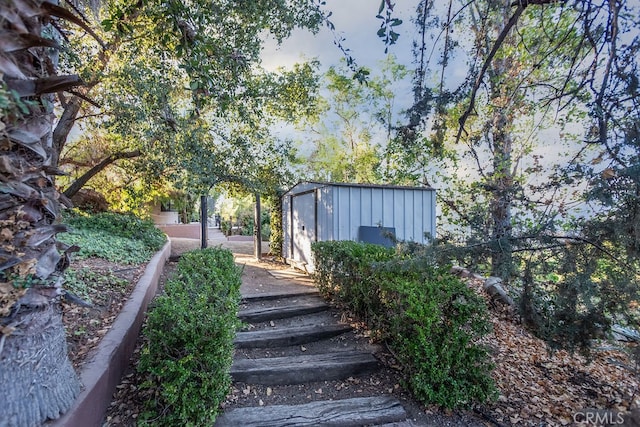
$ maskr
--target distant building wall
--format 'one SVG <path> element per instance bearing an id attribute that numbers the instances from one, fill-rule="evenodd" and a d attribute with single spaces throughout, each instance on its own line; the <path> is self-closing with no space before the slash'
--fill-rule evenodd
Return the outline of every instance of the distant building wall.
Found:
<path id="1" fill-rule="evenodd" d="M 163 211 L 160 203 L 151 206 L 151 218 L 156 225 L 175 224 L 179 224 L 179 215 L 177 211 Z"/>
<path id="2" fill-rule="evenodd" d="M 190 224 L 173 224 L 157 225 L 159 229 L 160 229 L 170 237 L 181 238 L 201 239 L 201 228 L 200 223 L 192 223 Z"/>

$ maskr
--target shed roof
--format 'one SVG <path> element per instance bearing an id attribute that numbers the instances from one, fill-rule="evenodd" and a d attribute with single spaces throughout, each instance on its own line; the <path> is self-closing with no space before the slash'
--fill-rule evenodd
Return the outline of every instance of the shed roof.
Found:
<path id="1" fill-rule="evenodd" d="M 385 184 L 354 183 L 325 182 L 321 181 L 300 181 L 288 190 L 287 193 L 294 193 L 295 188 L 302 185 L 306 187 L 304 191 L 308 191 L 309 185 L 313 186 L 314 185 L 318 187 L 336 186 L 347 187 L 370 188 L 392 189 L 415 190 L 420 190 L 435 191 L 434 188 L 427 186 L 405 186 Z"/>

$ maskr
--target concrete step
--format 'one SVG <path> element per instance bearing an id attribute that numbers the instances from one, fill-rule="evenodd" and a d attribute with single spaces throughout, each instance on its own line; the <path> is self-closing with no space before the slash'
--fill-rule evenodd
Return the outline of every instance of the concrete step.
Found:
<path id="1" fill-rule="evenodd" d="M 336 380 L 373 372 L 379 368 L 377 359 L 367 352 L 357 352 L 346 351 L 340 352 L 269 358 L 247 359 L 236 359 L 233 363 L 231 369 L 231 375 L 234 381 L 255 384 L 273 385 L 300 384 L 311 382 Z"/>
<path id="2" fill-rule="evenodd" d="M 274 306 L 254 308 L 245 309 L 238 312 L 238 317 L 243 321 L 249 323 L 254 323 L 286 318 L 319 312 L 328 310 L 329 306 L 322 300 L 318 298 L 296 303 Z"/>
<path id="3" fill-rule="evenodd" d="M 244 332 L 238 332 L 234 343 L 236 348 L 269 348 L 293 346 L 312 342 L 333 337 L 352 330 L 351 326 L 343 324 L 336 324 L 332 325 L 315 325 L 283 328 Z"/>
<path id="4" fill-rule="evenodd" d="M 298 405 L 277 405 L 269 406 L 236 408 L 222 414 L 215 423 L 216 427 L 238 426 L 249 427 L 319 426 L 349 426 L 378 425 L 406 420 L 406 412 L 398 400 L 387 396 L 379 397 L 356 398 L 326 401 L 319 401 Z"/>

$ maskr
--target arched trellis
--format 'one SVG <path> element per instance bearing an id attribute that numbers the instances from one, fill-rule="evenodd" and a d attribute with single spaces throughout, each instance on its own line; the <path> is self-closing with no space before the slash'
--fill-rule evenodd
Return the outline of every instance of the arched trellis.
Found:
<path id="1" fill-rule="evenodd" d="M 201 229 L 200 231 L 201 249 L 207 248 L 208 244 L 208 223 L 207 218 L 208 206 L 207 195 L 215 185 L 221 184 L 225 182 L 238 184 L 246 188 L 251 191 L 259 188 L 260 186 L 254 182 L 241 177 L 231 176 L 225 176 L 210 184 L 206 193 L 200 196 L 200 219 Z M 254 254 L 257 259 L 261 259 L 262 252 L 261 231 L 261 196 L 259 191 L 254 191 L 255 204 L 254 213 Z"/>

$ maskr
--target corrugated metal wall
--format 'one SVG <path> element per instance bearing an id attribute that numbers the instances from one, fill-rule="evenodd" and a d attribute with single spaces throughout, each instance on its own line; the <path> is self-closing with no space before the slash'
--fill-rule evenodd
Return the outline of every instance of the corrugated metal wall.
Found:
<path id="1" fill-rule="evenodd" d="M 334 234 L 328 237 L 333 240 L 357 240 L 359 226 L 372 226 L 395 227 L 397 239 L 427 243 L 425 232 L 435 236 L 435 203 L 433 190 L 408 188 L 406 189 L 394 187 L 386 188 L 382 187 L 340 186 L 331 186 L 334 212 L 330 219 Z"/>
<path id="2" fill-rule="evenodd" d="M 319 241 L 336 240 L 357 240 L 360 226 L 378 226 L 395 228 L 397 239 L 408 240 L 424 243 L 428 243 L 425 233 L 435 237 L 436 216 L 435 190 L 410 187 L 392 187 L 305 182 L 297 185 L 283 196 L 284 257 L 288 259 L 292 257 L 292 237 L 301 234 L 292 229 L 292 215 L 296 215 L 292 210 L 292 199 L 306 194 L 305 203 L 310 203 L 309 191 L 313 193 L 316 209 L 315 227 L 313 237 Z"/>

